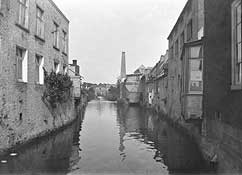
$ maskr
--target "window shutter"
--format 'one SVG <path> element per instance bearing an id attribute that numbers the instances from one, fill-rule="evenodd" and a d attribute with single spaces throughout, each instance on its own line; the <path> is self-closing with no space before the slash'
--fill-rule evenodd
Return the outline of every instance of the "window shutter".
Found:
<path id="1" fill-rule="evenodd" d="M 40 63 L 39 72 L 39 82 L 40 84 L 44 84 L 44 58 L 43 56 Z"/>
<path id="2" fill-rule="evenodd" d="M 23 82 L 27 82 L 28 80 L 28 51 L 25 51 L 24 54 L 24 56 L 22 64 L 22 68 Z"/>

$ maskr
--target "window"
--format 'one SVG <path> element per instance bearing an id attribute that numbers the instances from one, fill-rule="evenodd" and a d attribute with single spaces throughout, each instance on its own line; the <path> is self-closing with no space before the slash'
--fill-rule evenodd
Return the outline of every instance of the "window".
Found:
<path id="1" fill-rule="evenodd" d="M 175 43 L 175 56 L 178 56 L 178 38 Z"/>
<path id="2" fill-rule="evenodd" d="M 63 67 L 63 73 L 66 74 L 67 74 L 67 66 L 65 64 Z"/>
<path id="3" fill-rule="evenodd" d="M 193 30 L 192 27 L 193 29 L 192 21 L 191 19 L 187 25 L 187 41 L 190 41 L 192 38 L 192 34 Z"/>
<path id="4" fill-rule="evenodd" d="M 235 86 L 241 86 L 239 87 L 241 90 L 242 78 L 242 67 L 241 48 L 241 0 L 235 0 L 233 4 L 232 5 L 232 82 L 233 80 L 232 85 Z"/>
<path id="5" fill-rule="evenodd" d="M 44 21 L 43 17 L 44 15 L 44 11 L 38 7 L 37 6 L 36 17 L 36 35 L 41 38 L 43 39 L 44 37 Z"/>
<path id="6" fill-rule="evenodd" d="M 140 77 L 138 76 L 136 76 L 136 81 L 140 81 Z"/>
<path id="7" fill-rule="evenodd" d="M 60 69 L 60 64 L 58 62 L 54 61 L 54 71 L 55 73 L 59 73 Z"/>
<path id="8" fill-rule="evenodd" d="M 54 23 L 54 33 L 53 31 L 54 39 L 54 43 L 53 43 L 55 48 L 59 49 L 59 28 L 58 24 Z"/>
<path id="9" fill-rule="evenodd" d="M 36 55 L 36 75 L 37 75 L 36 77 L 37 83 L 42 84 L 44 84 L 44 68 L 43 70 L 44 62 L 44 58 L 42 56 L 38 55 Z"/>
<path id="10" fill-rule="evenodd" d="M 204 35 L 204 27 L 201 27 L 198 32 L 198 40 L 202 39 L 202 38 Z"/>
<path id="11" fill-rule="evenodd" d="M 17 80 L 23 82 L 27 82 L 27 71 L 28 67 L 27 62 L 27 52 L 26 50 L 19 47 L 17 47 L 16 50 L 16 63 L 17 61 L 16 66 L 17 76 Z"/>
<path id="12" fill-rule="evenodd" d="M 0 75 L 2 75 L 3 62 L 2 55 L 2 44 L 3 40 L 3 36 L 0 32 L 0 53 L 1 57 L 0 62 Z"/>
<path id="13" fill-rule="evenodd" d="M 28 11 L 28 6 L 29 0 L 18 0 L 19 4 L 18 19 L 18 24 L 26 28 L 28 28 L 28 19 L 29 21 L 28 16 L 29 18 Z"/>
<path id="14" fill-rule="evenodd" d="M 190 76 L 189 91 L 191 92 L 193 91 L 198 92 L 202 92 L 203 87 L 202 82 L 202 60 L 191 59 L 190 61 L 189 59 L 190 72 Z"/>
<path id="15" fill-rule="evenodd" d="M 68 51 L 68 43 L 67 36 L 67 32 L 63 31 L 63 51 L 66 55 Z"/>
<path id="16" fill-rule="evenodd" d="M 180 50 L 184 49 L 183 48 L 184 43 L 185 41 L 184 32 L 182 32 L 180 38 Z"/>
<path id="17" fill-rule="evenodd" d="M 170 49 L 170 53 L 169 53 L 171 60 L 173 57 L 173 45 Z"/>
<path id="18" fill-rule="evenodd" d="M 203 89 L 203 54 L 202 47 L 200 46 L 195 46 L 188 49 L 190 50 L 189 65 L 189 92 L 196 93 L 202 93 Z"/>

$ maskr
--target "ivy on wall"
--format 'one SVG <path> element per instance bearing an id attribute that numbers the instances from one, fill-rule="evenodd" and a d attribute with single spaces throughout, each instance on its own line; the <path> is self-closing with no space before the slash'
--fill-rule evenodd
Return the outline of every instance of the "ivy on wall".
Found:
<path id="1" fill-rule="evenodd" d="M 53 71 L 48 74 L 49 73 L 45 72 L 45 80 L 44 78 L 45 86 L 45 90 L 43 96 L 43 98 L 47 100 L 54 109 L 57 105 L 59 102 L 59 104 L 67 102 L 70 99 L 71 95 L 71 89 L 73 82 L 72 82 L 70 77 L 66 74 L 55 73 L 54 71 Z"/>

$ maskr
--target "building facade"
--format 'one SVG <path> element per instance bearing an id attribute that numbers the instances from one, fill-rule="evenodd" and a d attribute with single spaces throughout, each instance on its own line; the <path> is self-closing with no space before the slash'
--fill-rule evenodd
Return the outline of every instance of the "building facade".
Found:
<path id="1" fill-rule="evenodd" d="M 194 80 L 190 77 L 189 83 L 196 88 L 195 92 L 191 92 L 191 91 L 184 93 L 182 89 L 186 82 L 185 83 L 184 79 L 189 77 L 183 77 L 185 76 L 182 72 L 185 68 L 185 66 L 189 66 L 189 62 L 186 62 L 186 65 L 184 65 L 182 60 L 185 43 L 189 43 L 203 39 L 204 31 L 204 0 L 188 0 L 168 38 L 169 42 L 169 53 L 168 76 L 168 90 L 167 111 L 170 117 L 175 120 L 183 120 L 183 118 L 188 119 L 192 117 L 189 112 L 194 111 L 194 106 L 188 105 L 185 107 L 190 110 L 185 114 L 182 106 L 186 100 L 186 104 L 193 104 L 195 100 L 197 104 L 195 107 L 202 105 L 202 91 L 200 87 L 202 85 L 200 81 Z M 200 88 L 199 92 L 196 91 Z M 183 98 L 186 96 L 185 100 Z M 193 69 L 191 66 L 191 70 Z"/>
<path id="2" fill-rule="evenodd" d="M 68 64 L 68 47 L 69 21 L 55 4 L 52 0 L 1 0 L 0 3 L 0 76 L 0 111 L 1 129 L 0 139 L 1 145 L 0 150 L 35 137 L 54 128 L 62 125 L 72 119 L 71 111 L 67 116 L 64 116 L 52 111 L 43 103 L 42 98 L 44 87 L 44 72 L 54 71 L 57 73 L 66 73 Z M 70 112 L 72 107 L 67 105 L 61 108 Z M 53 114 L 58 116 L 53 120 Z"/>
<path id="3" fill-rule="evenodd" d="M 167 104 L 168 80 L 167 75 L 168 77 L 168 52 L 164 55 L 162 55 L 160 60 L 157 66 L 156 76 L 154 82 L 155 80 L 155 107 L 156 111 L 163 114 L 167 114 Z"/>
<path id="4" fill-rule="evenodd" d="M 73 63 L 71 64 L 69 64 L 68 75 L 70 76 L 73 83 L 73 92 L 74 98 L 79 99 L 81 98 L 81 83 L 82 83 L 81 79 L 82 79 L 80 75 L 80 67 L 77 63 L 77 60 L 73 60 Z"/>
<path id="5" fill-rule="evenodd" d="M 241 128 L 242 120 L 242 110 L 241 106 L 242 102 L 242 91 L 241 46 L 241 0 L 205 0 L 205 27 L 204 50 L 204 106 L 204 123 L 203 134 L 208 137 L 218 140 L 218 145 L 216 150 L 221 167 L 219 166 L 220 170 L 224 168 L 236 171 L 242 169 L 242 156 L 241 152 L 242 144 L 242 126 Z"/>
<path id="6" fill-rule="evenodd" d="M 164 55 L 162 55 L 159 61 L 150 71 L 147 75 L 145 73 L 141 79 L 141 85 L 145 87 L 142 88 L 142 97 L 143 97 L 142 101 L 143 101 L 142 105 L 155 110 L 156 112 L 160 113 L 167 114 L 167 97 L 168 83 L 167 79 L 168 71 L 168 52 Z"/>
<path id="7" fill-rule="evenodd" d="M 130 74 L 126 75 L 126 79 L 124 83 L 124 90 L 125 98 L 128 102 L 130 104 L 138 104 L 140 102 L 141 96 L 141 89 L 140 82 L 142 75 L 141 73 L 133 73 L 135 74 Z"/>

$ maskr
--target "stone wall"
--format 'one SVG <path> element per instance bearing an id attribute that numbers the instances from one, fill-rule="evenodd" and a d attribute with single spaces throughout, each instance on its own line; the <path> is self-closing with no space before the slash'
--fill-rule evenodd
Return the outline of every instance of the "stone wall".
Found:
<path id="1" fill-rule="evenodd" d="M 36 64 L 35 55 L 38 54 L 44 56 L 44 66 L 47 71 L 53 70 L 54 60 L 58 60 L 60 64 L 60 71 L 62 71 L 62 67 L 68 63 L 68 54 L 63 54 L 63 45 L 61 44 L 62 30 L 69 32 L 69 22 L 51 0 L 29 0 L 29 27 L 26 29 L 17 25 L 18 9 L 18 0 L 2 0 L 3 6 L 0 12 L 0 34 L 1 42 L 0 55 L 1 59 L 0 70 L 0 133 L 0 150 L 8 148 L 18 143 L 24 142 L 37 136 L 62 126 L 71 121 L 75 118 L 74 111 L 74 101 L 71 100 L 65 104 L 59 106 L 54 110 L 49 108 L 42 100 L 44 86 L 37 83 Z M 26 49 L 28 53 L 27 62 L 28 60 L 28 79 L 27 83 L 18 81 L 16 71 L 17 67 L 16 50 L 17 46 Z M 45 31 L 44 40 L 39 39 L 35 36 L 36 32 L 36 7 L 37 5 L 44 10 Z M 53 41 L 54 21 L 59 25 L 60 31 L 59 42 L 60 40 L 60 48 L 58 49 L 53 48 Z"/>
<path id="2" fill-rule="evenodd" d="M 63 174 L 67 172 L 74 160 L 67 159 L 72 156 L 73 158 L 77 158 L 76 153 L 78 156 L 78 149 L 75 151 L 71 149 L 73 145 L 74 137 L 74 133 L 79 130 L 75 130 L 75 125 L 71 125 L 70 127 L 66 128 L 60 133 L 51 135 L 43 138 L 35 142 L 35 144 L 30 144 L 18 147 L 18 153 L 17 157 L 11 157 L 7 154 L 0 155 L 1 158 L 8 161 L 8 164 L 3 165 L 2 163 L 0 166 L 0 174 L 23 174 L 26 172 L 33 172 L 42 174 L 44 170 L 50 171 L 55 174 Z"/>

